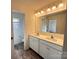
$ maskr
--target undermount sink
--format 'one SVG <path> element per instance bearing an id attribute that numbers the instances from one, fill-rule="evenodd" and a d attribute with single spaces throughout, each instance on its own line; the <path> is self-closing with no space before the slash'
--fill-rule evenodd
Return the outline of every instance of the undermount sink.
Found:
<path id="1" fill-rule="evenodd" d="M 39 37 L 48 38 L 48 36 L 43 35 L 39 35 Z"/>
<path id="2" fill-rule="evenodd" d="M 57 39 L 53 38 L 45 38 L 47 39 L 55 41 L 57 41 Z"/>
<path id="3" fill-rule="evenodd" d="M 51 38 L 50 36 L 42 35 L 36 35 L 38 36 L 45 39 L 50 40 L 56 42 L 61 41 L 59 38 L 55 37 Z"/>
<path id="4" fill-rule="evenodd" d="M 53 37 L 52 39 L 50 36 L 40 35 L 39 36 L 39 37 L 43 37 L 42 38 L 54 41 L 57 41 L 57 39 Z"/>

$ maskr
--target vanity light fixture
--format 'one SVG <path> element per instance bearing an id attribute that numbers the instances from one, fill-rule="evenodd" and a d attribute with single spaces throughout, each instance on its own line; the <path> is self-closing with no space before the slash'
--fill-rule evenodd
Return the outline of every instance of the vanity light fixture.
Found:
<path id="1" fill-rule="evenodd" d="M 47 12 L 50 12 L 52 10 L 49 8 L 48 7 Z"/>
<path id="2" fill-rule="evenodd" d="M 55 10 L 57 7 L 55 4 L 54 7 L 53 5 L 50 9 L 49 6 L 46 11 L 49 13 L 50 12 L 53 10 Z M 42 11 L 39 11 L 35 14 L 36 16 L 39 15 L 46 13 L 43 11 L 45 10 L 40 10 Z M 59 8 L 62 8 L 64 6 L 64 2 L 63 4 L 62 2 L 58 4 L 58 9 Z"/>
<path id="3" fill-rule="evenodd" d="M 58 6 L 59 8 L 64 6 L 63 2 L 62 4 L 61 2 Z"/>
<path id="4" fill-rule="evenodd" d="M 53 6 L 52 8 L 53 10 L 56 9 L 56 6 Z"/>

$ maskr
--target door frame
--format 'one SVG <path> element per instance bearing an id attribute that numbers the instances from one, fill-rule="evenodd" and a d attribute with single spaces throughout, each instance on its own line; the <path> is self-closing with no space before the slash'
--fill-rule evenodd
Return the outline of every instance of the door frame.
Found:
<path id="1" fill-rule="evenodd" d="M 24 30 L 23 28 L 24 32 L 23 30 L 24 36 L 24 43 L 25 41 L 25 37 L 26 39 L 25 32 L 26 34 L 25 29 L 25 13 L 21 11 L 16 10 L 12 10 L 11 13 L 11 38 L 13 38 L 13 39 L 12 39 L 14 43 L 14 36 L 13 27 L 13 18 L 12 13 L 19 13 L 24 15 L 24 17 L 23 24 L 24 22 L 23 26 Z"/>

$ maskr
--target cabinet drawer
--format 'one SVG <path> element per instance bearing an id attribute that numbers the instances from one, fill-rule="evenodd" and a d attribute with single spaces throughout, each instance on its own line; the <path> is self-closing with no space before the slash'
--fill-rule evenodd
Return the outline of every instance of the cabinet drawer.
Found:
<path id="1" fill-rule="evenodd" d="M 45 44 L 49 46 L 50 47 L 54 48 L 60 51 L 62 51 L 63 47 L 60 46 L 56 44 L 52 43 L 42 40 L 40 40 L 40 42 Z"/>
<path id="2" fill-rule="evenodd" d="M 63 49 L 64 48 L 56 44 L 52 43 L 48 43 L 48 47 L 49 46 L 58 50 L 62 52 Z"/>

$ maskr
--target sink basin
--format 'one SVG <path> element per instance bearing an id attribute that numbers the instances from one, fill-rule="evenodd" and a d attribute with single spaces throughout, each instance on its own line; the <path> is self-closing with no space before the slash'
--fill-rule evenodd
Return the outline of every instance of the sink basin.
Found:
<path id="1" fill-rule="evenodd" d="M 46 39 L 54 41 L 57 41 L 57 39 L 53 38 L 46 38 Z"/>
<path id="2" fill-rule="evenodd" d="M 62 40 L 57 37 L 51 38 L 50 36 L 42 35 L 36 35 L 39 36 L 41 38 L 49 40 L 56 42 L 60 42 Z"/>
<path id="3" fill-rule="evenodd" d="M 39 35 L 39 37 L 48 38 L 48 36 L 43 35 Z"/>

